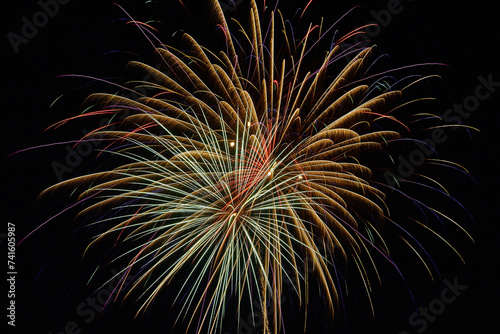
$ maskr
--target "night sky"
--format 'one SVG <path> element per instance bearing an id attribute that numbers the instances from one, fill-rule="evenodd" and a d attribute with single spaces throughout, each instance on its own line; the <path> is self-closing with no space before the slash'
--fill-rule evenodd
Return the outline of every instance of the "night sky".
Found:
<path id="1" fill-rule="evenodd" d="M 448 139 L 436 147 L 439 158 L 453 161 L 466 167 L 472 177 L 440 168 L 435 175 L 474 218 L 474 221 L 458 205 L 450 205 L 447 212 L 473 236 L 475 244 L 454 229 L 448 232 L 448 239 L 464 258 L 466 265 L 438 239 L 424 240 L 442 275 L 431 282 L 416 258 L 400 255 L 401 247 L 396 245 L 392 255 L 400 261 L 407 285 L 395 270 L 380 259 L 382 287 L 376 286 L 373 294 L 376 318 L 372 319 L 366 296 L 353 282 L 345 309 L 327 331 L 319 314 L 310 314 L 308 333 L 466 333 L 491 334 L 500 332 L 500 280 L 497 272 L 500 262 L 497 239 L 498 175 L 497 144 L 500 98 L 500 73 L 498 65 L 500 50 L 499 7 L 495 0 L 479 0 L 472 2 L 414 0 L 388 1 L 316 1 L 312 3 L 301 23 L 307 27 L 310 21 L 318 22 L 322 15 L 330 25 L 356 5 L 361 5 L 337 26 L 344 32 L 380 18 L 380 27 L 371 31 L 370 41 L 378 46 L 375 52 L 391 55 L 383 59 L 381 66 L 388 69 L 412 64 L 427 63 L 447 64 L 413 69 L 413 73 L 437 74 L 442 77 L 419 87 L 422 96 L 436 97 L 435 102 L 423 104 L 421 111 L 441 115 L 458 104 L 473 101 L 471 96 L 488 93 L 484 83 L 490 80 L 489 93 L 463 120 L 465 124 L 480 129 L 480 132 L 449 128 L 446 133 Z M 175 45 L 179 30 L 189 32 L 202 44 L 210 46 L 215 28 L 210 24 L 206 1 L 183 1 L 186 9 L 176 0 L 154 2 L 110 0 L 94 1 L 60 0 L 59 8 L 49 8 L 51 16 L 34 31 L 24 30 L 30 37 L 14 42 L 9 41 L 9 32 L 22 37 L 24 24 L 40 17 L 41 4 L 32 0 L 21 1 L 7 0 L 1 3 L 3 13 L 2 72 L 3 123 L 2 168 L 2 254 L 7 254 L 5 234 L 8 222 L 15 224 L 17 242 L 69 205 L 71 200 L 54 197 L 47 200 L 36 200 L 41 191 L 59 181 L 88 173 L 101 165 L 92 152 L 69 170 L 55 172 L 54 162 L 64 163 L 67 156 L 66 144 L 46 146 L 29 150 L 24 149 L 79 139 L 91 124 L 75 121 L 60 129 L 45 131 L 52 124 L 81 112 L 84 97 L 107 86 L 98 84 L 88 85 L 89 80 L 57 77 L 62 75 L 77 74 L 120 80 L 128 76 L 124 66 L 131 59 L 148 61 L 154 52 L 134 26 L 124 24 L 125 14 L 112 2 L 117 2 L 138 21 L 158 20 L 160 40 Z M 87 242 L 95 230 L 82 229 L 82 221 L 74 221 L 75 209 L 60 215 L 26 239 L 16 249 L 16 333 L 145 333 L 174 332 L 167 330 L 175 314 L 167 299 L 158 301 L 154 310 L 138 321 L 132 321 L 134 305 L 112 305 L 101 314 L 92 308 L 92 295 L 109 276 L 113 267 L 107 266 L 96 274 L 90 285 L 85 285 L 96 267 L 93 259 L 100 258 L 99 248 L 82 259 Z M 456 298 L 425 326 L 421 323 L 413 326 L 409 320 L 416 308 L 437 305 L 447 284 L 460 285 Z M 307 6 L 307 0 L 281 1 L 284 15 L 293 15 L 296 8 Z M 237 2 L 236 11 L 228 12 L 243 18 L 247 0 Z M 393 213 L 396 217 L 407 213 L 407 208 L 395 204 Z M 300 325 L 289 328 L 286 333 L 301 333 Z M 416 132 L 415 138 L 425 139 L 429 132 Z M 51 108 L 52 102 L 63 94 L 62 98 Z M 420 196 L 433 200 L 422 190 Z M 384 17 L 388 9 L 395 13 Z M 413 294 L 414 302 L 408 292 L 408 286 Z"/>

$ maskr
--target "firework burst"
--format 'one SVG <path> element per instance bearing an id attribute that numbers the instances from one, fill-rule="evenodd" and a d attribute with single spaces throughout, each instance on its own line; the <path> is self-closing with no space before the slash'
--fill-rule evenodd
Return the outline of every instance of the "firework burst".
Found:
<path id="1" fill-rule="evenodd" d="M 129 66 L 151 78 L 139 84 L 147 93 L 133 100 L 122 94 L 94 94 L 87 99 L 92 108 L 83 115 L 128 115 L 122 121 L 104 125 L 85 136 L 84 140 L 97 139 L 107 142 L 103 150 L 117 166 L 62 182 L 46 190 L 44 194 L 67 188 L 77 192 L 85 207 L 79 214 L 101 229 L 89 246 L 110 238 L 121 252 L 111 260 L 124 259 L 129 263 L 121 270 L 123 282 L 132 277 L 131 285 L 120 284 L 120 296 L 128 297 L 137 292 L 141 303 L 138 313 L 145 311 L 168 284 L 177 281 L 181 285 L 173 303 L 180 305 L 178 320 L 184 321 L 198 332 L 219 332 L 230 301 L 237 305 L 257 299 L 263 312 L 264 333 L 278 333 L 282 327 L 281 297 L 285 281 L 290 283 L 302 307 L 307 308 L 308 281 L 317 280 L 331 315 L 338 311 L 339 299 L 337 266 L 348 263 L 358 269 L 369 297 L 371 288 L 367 265 L 377 271 L 371 253 L 380 253 L 390 261 L 389 250 L 380 233 L 383 223 L 392 223 L 385 201 L 389 187 L 373 182 L 373 167 L 387 154 L 386 147 L 400 138 L 406 126 L 393 115 L 402 104 L 402 92 L 421 78 L 392 81 L 384 73 L 370 74 L 372 48 L 341 50 L 339 44 L 361 31 L 353 31 L 336 40 L 317 66 L 311 68 L 313 54 L 319 43 L 332 30 L 310 25 L 305 35 L 297 39 L 279 11 L 264 11 L 262 17 L 254 0 L 250 2 L 247 28 L 235 21 L 235 30 L 231 30 L 218 2 L 213 0 L 211 4 L 219 35 L 223 36 L 225 50 L 217 53 L 204 48 L 190 35 L 184 34 L 182 40 L 188 50 L 184 52 L 163 45 L 155 49 L 161 64 L 156 68 L 141 62 L 131 62 Z M 348 52 L 355 58 L 339 71 L 339 62 Z M 146 25 L 133 21 L 147 36 L 151 36 Z"/>

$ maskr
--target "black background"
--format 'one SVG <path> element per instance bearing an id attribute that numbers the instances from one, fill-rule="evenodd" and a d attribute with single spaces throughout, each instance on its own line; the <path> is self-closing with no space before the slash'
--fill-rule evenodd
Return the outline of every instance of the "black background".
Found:
<path id="1" fill-rule="evenodd" d="M 2 224 L 12 223 L 16 225 L 18 241 L 64 207 L 64 201 L 37 202 L 36 198 L 42 190 L 59 181 L 50 165 L 54 161 L 64 161 L 66 153 L 63 145 L 12 153 L 34 146 L 78 139 L 84 127 L 76 122 L 58 131 L 43 131 L 51 124 L 80 112 L 80 101 L 96 87 L 76 89 L 88 81 L 72 78 L 55 79 L 61 74 L 81 74 L 105 78 L 122 77 L 125 62 L 133 57 L 127 53 L 109 53 L 114 50 L 123 50 L 148 56 L 152 50 L 134 27 L 117 20 L 126 16 L 112 1 L 72 1 L 60 7 L 58 13 L 15 53 L 7 38 L 9 32 L 20 34 L 23 16 L 31 18 L 40 8 L 36 1 L 5 1 L 1 4 L 4 27 L 2 47 L 2 158 Z M 497 273 L 499 261 L 497 242 L 498 165 L 495 158 L 499 148 L 496 144 L 500 92 L 496 91 L 465 122 L 482 130 L 469 136 L 464 130 L 450 131 L 448 140 L 438 148 L 442 157 L 465 165 L 478 184 L 459 174 L 441 175 L 456 199 L 463 203 L 475 218 L 473 223 L 463 211 L 454 215 L 474 237 L 475 245 L 459 235 L 452 241 L 467 262 L 464 266 L 446 247 L 435 246 L 434 254 L 443 279 L 456 279 L 468 288 L 423 332 L 428 333 L 499 333 L 500 280 Z M 401 1 L 404 11 L 391 17 L 391 22 L 371 39 L 379 48 L 379 52 L 390 54 L 390 67 L 429 62 L 446 63 L 435 70 L 442 78 L 433 85 L 421 88 L 426 94 L 437 98 L 432 107 L 435 113 L 441 113 L 475 92 L 479 76 L 493 75 L 493 81 L 500 81 L 497 63 L 500 50 L 498 19 L 499 9 L 495 1 L 478 0 L 473 2 L 441 1 Z M 88 324 L 76 313 L 76 307 L 98 288 L 97 284 L 84 285 L 93 271 L 92 258 L 81 258 L 87 236 L 67 213 L 60 216 L 33 234 L 17 248 L 17 328 L 19 333 L 60 333 L 69 321 L 76 321 L 82 333 L 158 333 L 171 317 L 169 307 L 160 305 L 147 318 L 132 324 L 130 311 L 111 306 L 110 310 Z M 347 320 L 341 319 L 332 327 L 340 333 L 398 333 L 404 329 L 416 334 L 416 328 L 408 325 L 408 317 L 415 308 L 399 276 L 390 268 L 382 265 L 383 286 L 375 289 L 374 298 L 376 317 L 372 319 L 362 293 L 354 291 L 354 302 L 348 304 Z M 138 21 L 160 20 L 160 39 L 168 42 L 175 30 L 185 30 L 208 44 L 212 33 L 206 2 L 184 1 L 187 11 L 176 1 L 158 1 L 159 4 L 117 0 Z M 323 15 L 330 24 L 357 3 L 362 6 L 344 21 L 351 28 L 373 20 L 370 10 L 380 11 L 387 8 L 387 1 L 313 1 L 305 20 L 317 20 Z M 403 259 L 408 283 L 413 290 L 416 306 L 425 306 L 440 294 L 443 286 L 440 282 L 433 283 L 418 270 L 410 271 L 417 258 Z M 308 1 L 282 1 L 283 12 L 293 14 L 295 8 L 304 7 Z M 75 177 L 94 167 L 94 157 L 90 157 L 70 174 Z M 311 332 L 323 333 L 322 320 L 311 321 Z M 111 269 L 104 269 L 95 280 L 105 280 Z M 59 95 L 71 91 L 52 108 L 51 104 Z M 238 6 L 237 15 L 247 6 Z"/>

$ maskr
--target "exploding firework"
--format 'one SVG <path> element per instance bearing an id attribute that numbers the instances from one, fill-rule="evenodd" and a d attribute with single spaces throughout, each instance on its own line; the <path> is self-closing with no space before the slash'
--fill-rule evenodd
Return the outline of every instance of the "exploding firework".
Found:
<path id="1" fill-rule="evenodd" d="M 355 30 L 337 39 L 318 62 L 319 41 L 332 34 L 333 29 L 310 25 L 305 34 L 299 38 L 277 10 L 261 10 L 253 0 L 249 4 L 248 26 L 234 22 L 235 29 L 231 29 L 218 2 L 211 0 L 212 13 L 217 23 L 217 36 L 223 38 L 225 49 L 220 52 L 203 48 L 191 35 L 183 34 L 184 52 L 162 45 L 156 48 L 159 66 L 133 61 L 129 67 L 149 77 L 136 87 L 137 98 L 127 97 L 128 87 L 116 94 L 93 94 L 87 100 L 91 107 L 82 116 L 114 115 L 114 121 L 95 129 L 81 140 L 98 139 L 106 143 L 102 151 L 115 165 L 111 168 L 62 182 L 46 190 L 43 195 L 66 188 L 77 193 L 85 208 L 78 214 L 101 229 L 89 246 L 112 239 L 114 248 L 112 261 L 124 259 L 128 262 L 121 270 L 120 296 L 141 300 L 138 314 L 147 310 L 168 285 L 176 281 L 180 288 L 172 303 L 179 305 L 178 319 L 197 332 L 219 332 L 229 311 L 240 312 L 240 308 L 228 308 L 258 299 L 263 333 L 279 333 L 283 326 L 281 298 L 286 281 L 307 313 L 310 280 L 316 280 L 329 312 L 333 317 L 339 308 L 339 268 L 349 264 L 357 269 L 369 297 L 371 279 L 368 267 L 377 270 L 371 254 L 378 253 L 392 263 L 381 231 L 384 224 L 393 224 L 385 200 L 392 186 L 374 182 L 373 169 L 382 166 L 390 144 L 399 140 L 407 126 L 394 115 L 402 105 L 404 91 L 423 78 L 410 77 L 397 81 L 383 73 L 372 73 L 372 48 L 342 50 L 339 45 L 362 30 Z M 149 39 L 149 26 L 132 20 Z M 347 53 L 354 58 L 345 66 L 338 66 Z M 132 284 L 123 284 L 132 277 Z"/>

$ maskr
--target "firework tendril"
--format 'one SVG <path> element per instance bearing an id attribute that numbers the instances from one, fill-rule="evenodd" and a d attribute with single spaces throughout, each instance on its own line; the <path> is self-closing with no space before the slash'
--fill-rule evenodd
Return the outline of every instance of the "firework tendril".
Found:
<path id="1" fill-rule="evenodd" d="M 390 82 L 386 73 L 371 74 L 373 48 L 340 50 L 339 43 L 362 31 L 357 29 L 337 40 L 318 63 L 315 51 L 331 29 L 311 25 L 304 36 L 297 38 L 279 11 L 266 9 L 261 16 L 255 0 L 250 2 L 247 28 L 235 21 L 235 29 L 231 31 L 218 1 L 211 0 L 212 13 L 217 23 L 217 36 L 224 40 L 225 50 L 217 53 L 204 48 L 191 35 L 183 34 L 184 52 L 162 45 L 154 48 L 161 65 L 156 67 L 137 61 L 130 62 L 129 67 L 151 79 L 138 83 L 145 93 L 135 98 L 127 98 L 123 92 L 92 94 L 87 101 L 91 106 L 82 116 L 126 115 L 90 132 L 83 140 L 99 139 L 106 143 L 102 153 L 118 164 L 109 169 L 63 181 L 46 190 L 43 195 L 65 188 L 75 190 L 85 207 L 79 214 L 101 229 L 89 247 L 105 239 L 114 240 L 113 261 L 126 258 L 128 263 L 120 272 L 123 282 L 131 278 L 133 283 L 119 285 L 119 296 L 126 298 L 137 292 L 141 303 L 137 313 L 144 312 L 170 283 L 176 282 L 180 288 L 173 302 L 180 305 L 178 318 L 197 332 L 219 333 L 231 299 L 237 305 L 257 299 L 263 312 L 263 332 L 278 333 L 284 328 L 280 299 L 287 281 L 307 313 L 310 279 L 318 283 L 330 314 L 334 317 L 339 307 L 338 265 L 348 264 L 357 268 L 369 297 L 371 289 L 368 265 L 378 275 L 372 253 L 380 254 L 393 264 L 380 230 L 385 223 L 393 224 L 385 200 L 392 187 L 374 182 L 372 167 L 387 153 L 387 145 L 400 139 L 406 127 L 394 114 L 404 103 L 403 92 L 421 78 Z M 132 21 L 150 38 L 148 25 Z M 338 66 L 347 53 L 355 57 L 346 65 Z"/>

